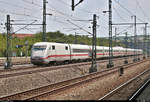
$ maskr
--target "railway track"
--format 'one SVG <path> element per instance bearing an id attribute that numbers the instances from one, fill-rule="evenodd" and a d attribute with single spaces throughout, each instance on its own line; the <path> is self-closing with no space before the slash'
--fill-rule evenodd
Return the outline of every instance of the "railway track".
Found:
<path id="1" fill-rule="evenodd" d="M 13 62 L 13 65 L 18 65 L 27 64 L 31 64 L 31 62 L 29 61 L 27 62 Z M 0 62 L 0 66 L 4 66 L 4 64 L 5 62 L 1 63 Z"/>
<path id="2" fill-rule="evenodd" d="M 144 89 L 145 91 L 145 89 L 150 83 L 150 79 L 149 79 L 135 92 L 129 99 L 129 101 L 135 100 L 139 100 L 139 101 L 143 99 L 141 99 L 139 97 L 143 91 Z M 144 99 L 144 100 L 148 100 L 146 98 L 149 98 L 147 97 Z M 143 96 L 148 96 L 149 95 L 145 95 Z M 149 93 L 148 92 L 148 94 L 149 94 Z"/>
<path id="3" fill-rule="evenodd" d="M 11 63 L 14 65 L 21 65 L 26 64 L 30 64 L 32 63 L 28 60 L 29 61 L 15 61 Z M 4 66 L 5 60 L 4 59 L 0 59 L 0 67 L 3 66 Z M 121 58 L 125 58 L 126 57 L 118 57 L 116 58 L 115 59 Z M 98 60 L 105 60 L 106 58 L 102 59 L 104 58 Z M 127 58 L 132 57 L 134 56 L 128 56 Z M 108 59 L 109 58 L 107 58 L 107 59 Z M 89 62 L 90 62 L 90 61 L 89 60 Z"/>
<path id="4" fill-rule="evenodd" d="M 143 72 L 139 74 L 133 78 L 124 83 L 108 93 L 99 99 L 100 100 L 122 100 L 122 98 L 128 98 L 130 94 L 131 94 L 138 88 L 140 88 L 139 87 L 142 82 L 139 82 L 140 79 L 141 81 L 141 77 L 150 72 L 150 68 L 147 69 Z M 140 89 L 140 90 L 139 90 L 133 95 L 131 95 L 133 96 L 129 98 L 130 101 L 135 99 L 136 97 L 139 93 L 138 92 L 144 87 L 143 85 Z"/>
<path id="5" fill-rule="evenodd" d="M 8 69 L 6 70 L 1 68 L 0 71 L 0 73 L 7 72 L 17 71 L 22 70 L 26 70 L 36 68 L 43 67 L 47 68 L 47 67 L 60 66 L 62 65 L 58 65 L 46 66 L 38 66 L 34 65 L 34 67 L 32 66 L 27 67 L 21 66 L 24 68 L 22 68 L 15 66 L 18 68 L 14 68 Z M 121 59 L 125 59 L 123 58 L 116 58 L 112 60 L 115 61 Z M 103 63 L 107 61 L 109 59 L 105 60 L 101 60 L 100 63 Z M 87 62 L 79 62 L 82 63 L 89 63 Z M 25 65 L 23 64 L 17 64 L 20 65 Z M 99 61 L 96 62 L 99 63 Z M 70 62 L 69 66 L 71 64 Z M 65 65 L 67 64 L 62 64 Z M 90 61 L 89 60 L 89 62 L 90 62 Z M 76 63 L 75 62 L 75 64 L 76 64 Z M 32 65 L 32 64 L 31 63 L 31 65 Z"/>
<path id="6" fill-rule="evenodd" d="M 24 58 L 26 57 L 23 58 L 19 57 L 21 58 L 18 57 L 16 58 L 12 58 L 12 64 L 15 65 L 26 64 L 30 64 L 30 57 Z M 6 60 L 6 58 L 0 58 L 0 66 L 4 66 L 4 64 Z"/>
<path id="7" fill-rule="evenodd" d="M 67 68 L 72 68 L 70 67 L 74 68 L 75 67 L 76 69 L 76 66 L 80 66 L 89 65 L 92 63 L 90 62 L 83 62 L 81 63 L 72 64 L 66 65 L 55 66 L 49 67 L 43 67 L 45 68 L 41 67 L 33 66 L 30 67 L 18 68 L 5 70 L 1 69 L 0 72 L 0 78 L 6 78 L 10 77 L 19 76 L 23 75 L 36 73 L 48 71 L 56 70 L 64 68 L 66 69 Z M 99 63 L 103 63 L 108 61 L 109 60 L 105 60 L 101 61 L 96 61 Z M 116 58 L 118 59 L 114 59 L 113 61 L 120 60 L 124 60 L 124 58 Z M 22 72 L 7 73 L 8 72 L 13 72 L 14 71 L 20 71 Z M 6 74 L 3 73 L 6 72 Z"/>
<path id="8" fill-rule="evenodd" d="M 91 74 L 85 75 L 84 76 L 72 79 L 61 82 L 60 82 L 53 84 L 52 84 L 38 88 L 30 90 L 23 92 L 18 93 L 11 95 L 1 97 L 0 100 L 40 100 L 41 98 L 56 94 L 57 93 L 62 92 L 60 91 L 66 90 L 75 86 L 79 86 L 84 83 L 89 82 L 96 79 L 103 77 L 109 74 L 117 73 L 120 68 L 120 66 L 118 66 L 116 67 L 104 70 L 100 72 L 96 72 Z M 124 66 L 125 69 L 130 67 L 147 61 L 148 60 L 143 60 L 145 61 L 142 61 L 134 63 L 129 64 Z"/>

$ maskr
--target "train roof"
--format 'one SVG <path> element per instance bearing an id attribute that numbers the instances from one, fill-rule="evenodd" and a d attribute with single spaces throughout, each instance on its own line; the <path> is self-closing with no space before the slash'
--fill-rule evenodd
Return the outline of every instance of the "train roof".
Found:
<path id="1" fill-rule="evenodd" d="M 34 46 L 37 45 L 54 45 L 52 44 L 57 45 L 68 45 L 68 44 L 62 43 L 48 42 L 38 42 L 34 44 Z M 69 44 L 72 48 L 78 48 L 82 49 L 80 48 L 84 49 L 88 49 L 89 47 L 92 48 L 92 46 L 91 45 L 87 45 L 75 44 Z M 117 46 L 112 48 L 114 49 L 112 50 L 126 50 L 126 48 L 120 47 L 121 46 Z M 97 49 L 100 49 L 109 50 L 109 47 L 103 46 L 97 46 Z M 128 48 L 127 49 L 129 51 L 134 51 L 134 49 Z M 135 49 L 135 51 L 144 51 L 141 49 Z"/>
<path id="2" fill-rule="evenodd" d="M 87 45 L 73 44 L 69 44 L 73 50 L 73 48 L 80 49 L 89 49 L 89 46 Z"/>
<path id="3" fill-rule="evenodd" d="M 59 43 L 51 42 L 38 42 L 33 45 L 69 45 L 67 44 Z"/>

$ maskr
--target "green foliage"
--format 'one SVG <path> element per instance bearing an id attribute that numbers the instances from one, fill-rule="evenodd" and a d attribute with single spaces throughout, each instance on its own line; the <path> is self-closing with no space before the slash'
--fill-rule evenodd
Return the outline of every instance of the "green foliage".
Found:
<path id="1" fill-rule="evenodd" d="M 24 56 L 26 53 L 26 49 L 25 42 L 28 41 L 28 47 L 27 45 L 28 52 L 28 56 L 30 56 L 31 52 L 31 47 L 34 43 L 38 42 L 42 42 L 42 33 L 38 33 L 36 34 L 32 37 L 26 37 L 21 39 L 16 37 L 14 39 L 13 37 L 12 44 L 12 51 L 16 53 L 17 56 L 20 56 L 20 52 L 22 51 Z M 61 31 L 58 31 L 54 32 L 48 32 L 47 35 L 47 41 L 49 42 L 66 43 L 72 44 L 75 43 L 75 36 L 70 34 L 71 35 L 66 35 L 60 32 Z M 0 57 L 2 57 L 6 55 L 6 35 L 4 35 L 0 34 Z M 81 44 L 92 45 L 92 38 L 90 38 L 87 36 L 83 35 L 81 36 L 77 35 L 77 44 Z M 108 39 L 102 38 L 97 38 L 97 45 L 100 46 L 109 46 L 109 44 Z M 21 48 L 16 48 L 16 45 L 23 45 L 23 47 Z M 121 45 L 119 46 L 123 46 L 123 44 L 119 43 L 117 43 L 116 46 Z M 114 41 L 113 43 L 113 47 L 115 45 Z"/>

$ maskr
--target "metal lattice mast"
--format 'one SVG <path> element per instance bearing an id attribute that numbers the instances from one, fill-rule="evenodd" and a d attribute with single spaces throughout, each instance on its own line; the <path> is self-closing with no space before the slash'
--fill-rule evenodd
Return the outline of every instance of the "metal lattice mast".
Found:
<path id="1" fill-rule="evenodd" d="M 112 61 L 113 55 L 112 42 L 112 0 L 109 0 L 109 12 L 108 10 L 109 14 L 109 63 L 107 67 L 110 68 L 108 67 L 113 67 L 113 62 Z"/>
<path id="2" fill-rule="evenodd" d="M 150 53 L 149 47 L 150 48 L 149 44 L 147 42 L 147 57 L 150 57 L 149 55 Z M 149 42 L 150 36 L 149 32 L 147 35 L 148 42 Z"/>
<path id="3" fill-rule="evenodd" d="M 43 42 L 46 42 L 47 41 L 46 28 L 46 2 L 47 4 L 46 0 L 43 0 L 43 39 L 42 37 Z"/>
<path id="4" fill-rule="evenodd" d="M 126 48 L 125 53 L 126 51 L 125 55 L 125 59 L 124 63 L 127 64 L 128 63 L 127 56 L 127 50 L 128 44 L 127 46 L 128 39 L 128 35 L 127 37 L 128 33 L 126 31 L 125 36 L 125 46 Z"/>
<path id="5" fill-rule="evenodd" d="M 147 22 L 145 25 L 145 35 L 144 46 L 147 48 L 144 48 L 145 50 L 146 55 L 148 50 L 147 47 L 147 42 L 146 44 L 147 36 Z M 145 57 L 145 54 L 144 55 Z"/>
<path id="6" fill-rule="evenodd" d="M 136 45 L 137 38 L 136 31 L 137 31 L 136 26 L 136 16 L 134 14 L 133 18 L 134 16 L 134 61 L 138 60 L 136 58 L 136 50 L 135 50 L 137 46 Z"/>
<path id="7" fill-rule="evenodd" d="M 89 73 L 96 72 L 97 71 L 96 58 L 96 52 L 97 54 L 96 47 L 97 40 L 96 37 L 96 29 L 97 23 L 96 18 L 96 14 L 94 14 L 93 17 L 93 32 L 92 45 L 92 64 L 90 70 L 89 68 Z"/>
<path id="8" fill-rule="evenodd" d="M 6 51 L 7 49 L 6 53 L 6 57 L 8 58 L 6 58 L 5 69 L 9 69 L 11 66 L 11 58 L 12 54 L 11 49 L 11 31 L 10 33 L 11 28 L 10 19 L 10 15 L 7 15 L 7 21 L 6 25 L 7 31 L 7 45 L 6 49 L 7 47 Z"/>
<path id="9" fill-rule="evenodd" d="M 117 38 L 117 28 L 115 26 L 115 46 L 117 46 L 117 40 L 116 42 Z"/>
<path id="10" fill-rule="evenodd" d="M 147 32 L 147 23 L 145 23 L 144 32 L 144 36 L 143 43 L 144 41 L 143 48 L 143 55 L 144 53 L 143 59 L 147 58 L 146 57 L 145 55 L 147 52 L 146 44 Z"/>

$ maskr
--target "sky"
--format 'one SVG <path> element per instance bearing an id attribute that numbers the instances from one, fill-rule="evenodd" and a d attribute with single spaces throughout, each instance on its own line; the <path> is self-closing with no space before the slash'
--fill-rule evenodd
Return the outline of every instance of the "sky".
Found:
<path id="1" fill-rule="evenodd" d="M 107 37 L 109 36 L 108 29 L 108 13 L 103 14 L 103 11 L 108 11 L 108 0 L 85 0 L 75 8 L 75 12 L 71 10 L 71 1 L 73 0 L 47 0 L 47 8 L 46 10 L 47 14 L 53 14 L 51 15 L 47 15 L 47 32 L 50 32 L 59 31 L 66 34 L 75 34 L 75 32 L 79 35 L 89 35 L 88 32 L 92 32 L 92 24 L 93 14 L 97 14 L 97 37 Z M 10 14 L 11 20 L 15 20 L 11 24 L 22 24 L 20 23 L 27 24 L 31 24 L 36 20 L 38 21 L 33 24 L 42 24 L 43 7 L 43 0 L 0 0 L 0 32 L 6 32 L 5 26 L 6 20 L 6 15 Z M 149 3 L 150 5 L 150 0 L 112 0 L 112 22 L 115 23 L 129 23 L 127 22 L 134 23 L 134 19 L 130 17 L 136 14 L 137 20 L 137 22 L 142 23 L 150 23 L 150 14 L 149 12 L 150 8 Z M 21 25 L 13 25 L 13 32 L 20 33 L 27 33 L 32 34 L 43 31 L 42 30 L 42 26 L 40 25 L 29 26 L 24 29 L 20 30 L 18 30 L 22 28 L 26 25 L 19 26 Z M 126 31 L 130 36 L 134 35 L 134 27 L 130 25 L 126 25 L 126 26 L 113 26 L 113 37 L 115 34 L 115 27 L 117 28 L 117 33 L 123 36 Z M 139 35 L 143 34 L 143 29 L 144 25 L 137 25 L 137 34 Z M 77 3 L 81 0 L 75 0 L 75 3 Z M 149 33 L 149 29 L 148 27 L 148 31 Z"/>

